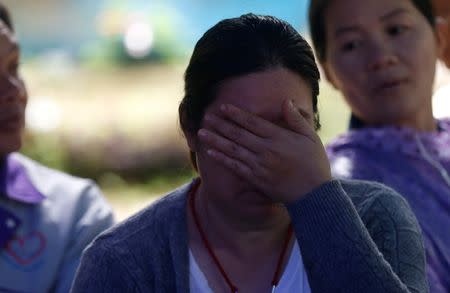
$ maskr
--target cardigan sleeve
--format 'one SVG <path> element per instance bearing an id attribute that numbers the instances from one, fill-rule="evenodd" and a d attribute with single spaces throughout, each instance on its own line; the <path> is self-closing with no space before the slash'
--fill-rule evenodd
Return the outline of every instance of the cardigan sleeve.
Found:
<path id="1" fill-rule="evenodd" d="M 296 202 L 287 206 L 301 250 L 310 285 L 313 292 L 396 292 L 428 292 L 428 287 L 425 270 L 425 255 L 420 230 L 416 220 L 409 207 L 401 197 L 391 189 L 378 184 L 363 183 L 355 184 L 348 190 L 353 193 L 363 193 L 370 199 L 364 209 L 361 210 L 363 219 L 370 221 L 366 226 L 340 181 L 334 180 L 322 185 Z M 395 243 L 387 243 L 389 239 Z"/>

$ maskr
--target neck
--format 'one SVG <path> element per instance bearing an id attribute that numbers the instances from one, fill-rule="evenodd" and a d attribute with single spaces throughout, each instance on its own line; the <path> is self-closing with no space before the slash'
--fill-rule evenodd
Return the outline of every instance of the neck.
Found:
<path id="1" fill-rule="evenodd" d="M 0 156 L 0 168 L 3 168 L 4 167 L 6 163 L 7 155 L 2 155 L 4 156 Z"/>
<path id="2" fill-rule="evenodd" d="M 432 113 L 431 106 L 429 108 L 428 106 L 426 111 L 422 111 L 416 115 L 415 114 L 413 119 L 407 119 L 401 120 L 398 122 L 398 126 L 405 127 L 409 127 L 414 129 L 420 132 L 429 132 L 436 131 L 437 129 L 437 124 L 434 118 Z"/>
<path id="3" fill-rule="evenodd" d="M 189 195 L 189 204 L 190 212 L 188 216 L 189 244 L 195 257 L 206 276 L 209 283 L 214 292 L 240 291 L 247 292 L 269 292 L 273 286 L 277 286 L 285 267 L 294 240 L 288 217 L 286 226 L 282 221 L 277 224 L 251 225 L 237 225 L 232 216 L 222 216 L 230 213 L 222 213 L 223 206 L 219 208 L 201 192 L 195 192 L 195 187 Z M 271 222 L 260 219 L 264 224 Z"/>
<path id="4" fill-rule="evenodd" d="M 241 214 L 234 209 L 230 209 L 224 208 L 221 204 L 211 200 L 206 191 L 200 186 L 197 193 L 195 204 L 199 219 L 212 245 L 217 245 L 229 249 L 238 255 L 252 256 L 267 251 L 278 251 L 281 242 L 285 239 L 290 220 L 287 210 L 282 205 L 276 204 L 267 205 L 267 211 L 256 213 L 245 213 Z"/>
<path id="5" fill-rule="evenodd" d="M 388 126 L 394 126 L 410 128 L 414 129 L 420 132 L 429 132 L 436 131 L 438 128 L 436 121 L 433 116 L 431 110 L 425 112 L 423 111 L 417 115 L 415 115 L 414 119 L 398 119 L 390 121 L 384 121 L 381 123 L 370 123 L 366 122 L 359 118 L 354 115 L 351 116 L 350 127 L 352 129 L 356 129 L 363 128 L 369 126 L 373 127 Z"/>

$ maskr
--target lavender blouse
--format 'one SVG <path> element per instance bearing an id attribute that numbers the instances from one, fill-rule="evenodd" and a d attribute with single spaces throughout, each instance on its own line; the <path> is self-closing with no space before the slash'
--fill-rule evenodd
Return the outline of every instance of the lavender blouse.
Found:
<path id="1" fill-rule="evenodd" d="M 338 178 L 348 178 L 370 180 L 381 182 L 393 188 L 405 197 L 415 213 L 423 231 L 428 265 L 427 269 L 431 292 L 450 292 L 450 146 L 450 120 L 438 120 L 439 131 L 431 132 L 418 132 L 412 129 L 394 127 L 372 128 L 364 128 L 350 131 L 340 136 L 327 146 L 327 151 L 331 164 L 333 175 Z"/>

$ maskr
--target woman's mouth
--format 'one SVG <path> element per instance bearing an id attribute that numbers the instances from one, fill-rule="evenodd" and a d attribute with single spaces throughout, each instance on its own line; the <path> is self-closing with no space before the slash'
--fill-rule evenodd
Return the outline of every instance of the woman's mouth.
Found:
<path id="1" fill-rule="evenodd" d="M 405 79 L 390 79 L 392 80 L 387 80 L 383 81 L 376 86 L 376 91 L 386 91 L 393 90 L 405 84 L 407 80 Z"/>
<path id="2" fill-rule="evenodd" d="M 23 126 L 23 122 L 22 115 L 16 114 L 12 115 L 10 115 L 2 117 L 0 115 L 0 131 L 5 132 L 15 131 L 20 130 Z"/>

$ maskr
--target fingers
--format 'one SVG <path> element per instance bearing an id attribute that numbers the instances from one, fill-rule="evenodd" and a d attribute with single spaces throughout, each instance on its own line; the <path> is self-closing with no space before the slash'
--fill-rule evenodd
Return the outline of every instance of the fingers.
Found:
<path id="1" fill-rule="evenodd" d="M 205 128 L 211 129 L 215 131 L 220 135 L 244 147 L 253 152 L 258 152 L 262 147 L 262 143 L 261 138 L 257 136 L 243 128 L 227 120 L 213 114 L 205 114 L 204 124 Z"/>
<path id="2" fill-rule="evenodd" d="M 244 147 L 243 147 L 234 141 L 228 139 L 209 130 L 202 128 L 198 133 L 200 140 L 205 143 L 208 147 L 208 155 L 210 150 L 214 150 L 218 151 L 223 155 L 229 158 L 238 160 L 248 166 L 255 166 L 257 158 L 255 154 Z"/>
<path id="3" fill-rule="evenodd" d="M 291 99 L 286 99 L 283 103 L 283 115 L 286 122 L 291 130 L 295 132 L 303 135 L 308 136 L 315 132 L 314 130 L 305 117 L 308 114 L 300 112 L 303 111 L 295 107 Z"/>
<path id="4" fill-rule="evenodd" d="M 229 119 L 238 125 L 242 127 L 257 136 L 264 138 L 270 137 L 273 132 L 276 131 L 273 124 L 268 121 L 257 116 L 249 112 L 247 112 L 233 105 L 229 104 L 225 104 L 220 107 L 223 114 Z"/>
<path id="5" fill-rule="evenodd" d="M 254 170 L 244 163 L 236 159 L 232 158 L 221 152 L 210 148 L 207 152 L 209 156 L 216 160 L 228 168 L 237 175 L 247 181 L 257 186 L 261 185 L 261 182 L 259 182 L 258 178 L 255 174 Z"/>
<path id="6" fill-rule="evenodd" d="M 221 162 L 226 166 L 234 171 L 247 178 L 251 176 L 252 173 L 250 168 L 245 164 L 244 164 L 238 160 L 231 158 L 223 153 L 217 150 L 211 149 L 210 148 L 207 152 L 209 156 Z"/>

